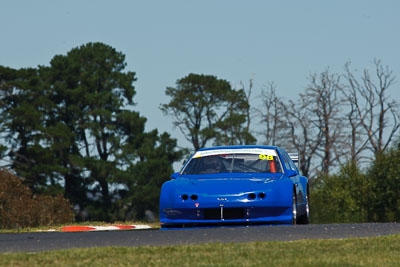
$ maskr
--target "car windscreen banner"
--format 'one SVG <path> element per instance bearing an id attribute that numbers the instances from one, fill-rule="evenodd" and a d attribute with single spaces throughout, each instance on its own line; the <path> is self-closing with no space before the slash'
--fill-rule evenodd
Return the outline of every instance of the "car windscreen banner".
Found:
<path id="1" fill-rule="evenodd" d="M 272 149 L 267 149 L 251 148 L 245 149 L 219 149 L 211 150 L 197 151 L 193 157 L 195 158 L 209 156 L 225 154 L 256 154 L 270 156 L 277 156 L 276 150 Z"/>

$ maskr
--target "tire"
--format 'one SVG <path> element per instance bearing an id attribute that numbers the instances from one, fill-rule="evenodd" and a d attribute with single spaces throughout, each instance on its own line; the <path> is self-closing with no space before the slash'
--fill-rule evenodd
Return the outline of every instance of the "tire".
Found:
<path id="1" fill-rule="evenodd" d="M 297 224 L 297 201 L 296 192 L 294 189 L 293 196 L 292 215 L 292 224 L 295 225 Z"/>
<path id="2" fill-rule="evenodd" d="M 309 197 L 309 193 L 308 188 L 307 186 L 306 201 L 305 212 L 299 219 L 298 223 L 301 224 L 309 224 L 310 222 L 310 212 Z"/>

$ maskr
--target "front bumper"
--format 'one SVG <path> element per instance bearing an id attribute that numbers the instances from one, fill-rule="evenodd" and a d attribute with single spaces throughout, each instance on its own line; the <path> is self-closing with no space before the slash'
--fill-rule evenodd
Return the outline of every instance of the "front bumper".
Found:
<path id="1" fill-rule="evenodd" d="M 227 181 L 222 181 L 217 184 L 217 181 L 195 181 L 191 184 L 179 187 L 172 186 L 173 182 L 163 186 L 160 198 L 160 222 L 162 227 L 181 225 L 194 225 L 249 224 L 291 224 L 293 216 L 293 183 L 288 179 L 282 179 L 277 182 Z M 234 186 L 231 183 L 236 182 Z"/>
<path id="2" fill-rule="evenodd" d="M 213 205 L 206 205 L 209 207 L 181 208 L 166 208 L 161 210 L 160 219 L 161 226 L 164 227 L 180 225 L 214 225 L 237 224 L 274 224 L 278 223 L 285 224 L 291 224 L 292 220 L 292 206 L 278 205 L 267 205 L 261 206 L 259 202 L 258 205 L 243 205 L 243 203 L 236 203 L 236 206 L 232 203 L 226 204 L 219 204 L 217 203 Z"/>

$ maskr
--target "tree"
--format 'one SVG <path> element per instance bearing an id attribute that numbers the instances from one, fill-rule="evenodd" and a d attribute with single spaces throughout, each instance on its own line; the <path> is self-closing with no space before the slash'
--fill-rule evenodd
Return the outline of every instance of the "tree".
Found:
<path id="1" fill-rule="evenodd" d="M 4 140 L 9 144 L 8 149 L 8 156 L 10 163 L 9 167 L 15 170 L 19 176 L 24 177 L 25 183 L 37 193 L 42 192 L 49 182 L 52 185 L 54 168 L 52 168 L 54 161 L 47 147 L 41 142 L 43 138 L 43 130 L 45 114 L 43 109 L 48 103 L 43 92 L 43 83 L 39 77 L 41 71 L 32 68 L 28 69 L 13 70 L 2 68 L 3 78 L 1 94 L 1 111 L 2 132 L 4 135 Z"/>
<path id="2" fill-rule="evenodd" d="M 50 97 L 56 105 L 57 112 L 49 118 L 48 123 L 53 132 L 49 141 L 61 148 L 58 154 L 65 169 L 70 170 L 64 174 L 66 194 L 72 196 L 77 191 L 82 191 L 81 188 L 84 184 L 83 179 L 94 179 L 98 185 L 101 193 L 102 207 L 106 212 L 111 209 L 112 192 L 110 192 L 110 187 L 117 172 L 117 161 L 122 151 L 121 147 L 129 136 L 122 134 L 119 128 L 124 127 L 118 117 L 130 115 L 139 131 L 143 130 L 145 119 L 125 109 L 132 105 L 135 92 L 132 84 L 136 80 L 134 72 L 122 73 L 126 65 L 124 55 L 109 46 L 99 43 L 89 43 L 78 48 L 72 49 L 66 56 L 60 55 L 56 56 L 52 59 L 47 78 L 51 89 Z M 68 131 L 71 142 L 59 136 Z M 82 176 L 83 170 L 88 173 L 87 177 Z"/>
<path id="3" fill-rule="evenodd" d="M 313 103 L 306 94 L 300 95 L 299 99 L 295 101 L 291 100 L 285 100 L 276 94 L 276 85 L 273 83 L 269 83 L 268 88 L 262 91 L 263 106 L 258 111 L 262 123 L 265 127 L 262 132 L 265 138 L 266 145 L 275 145 L 284 147 L 289 151 L 298 152 L 299 156 L 299 168 L 302 174 L 308 177 L 315 174 L 310 171 L 316 155 L 322 141 L 322 131 L 315 122 L 315 113 L 312 107 Z"/>
<path id="4" fill-rule="evenodd" d="M 307 97 L 301 95 L 299 101 L 295 102 L 291 100 L 287 103 L 283 104 L 284 110 L 282 113 L 283 123 L 284 127 L 287 127 L 285 135 L 288 136 L 286 146 L 298 152 L 299 156 L 299 167 L 303 175 L 310 178 L 316 175 L 318 171 L 311 172 L 312 168 L 311 167 L 316 155 L 322 141 L 322 130 L 313 122 L 313 111 L 308 107 L 312 104 Z"/>
<path id="5" fill-rule="evenodd" d="M 369 193 L 373 196 L 373 201 L 370 202 L 370 208 L 369 221 L 400 221 L 400 148 L 399 141 L 396 146 L 376 155 L 376 158 L 367 173 L 367 175 L 372 181 L 372 187 Z"/>
<path id="6" fill-rule="evenodd" d="M 283 100 L 276 93 L 276 86 L 272 81 L 266 90 L 262 90 L 262 98 L 263 104 L 261 108 L 257 110 L 262 124 L 266 126 L 261 133 L 264 136 L 266 145 L 272 145 L 283 146 L 287 147 L 287 142 L 290 137 L 288 135 L 288 128 L 284 116 L 286 108 L 284 105 Z"/>
<path id="7" fill-rule="evenodd" d="M 338 173 L 336 174 L 324 176 L 314 182 L 311 193 L 312 219 L 314 223 L 322 223 L 367 222 L 369 217 L 371 204 L 373 200 L 372 194 L 373 188 L 371 181 L 358 167 L 353 161 L 346 164 L 342 165 Z"/>
<path id="8" fill-rule="evenodd" d="M 228 116 L 223 120 L 215 124 L 217 128 L 214 145 L 250 145 L 256 143 L 256 139 L 251 133 L 250 127 L 251 121 L 251 109 L 250 100 L 252 88 L 252 80 L 250 80 L 249 89 L 246 91 L 242 82 L 241 84 L 241 88 L 232 94 L 232 98 L 229 100 L 231 103 L 228 108 L 229 110 Z"/>
<path id="9" fill-rule="evenodd" d="M 342 101 L 339 96 L 341 85 L 339 81 L 341 76 L 334 74 L 330 74 L 328 70 L 326 70 L 318 75 L 314 74 L 310 76 L 310 85 L 306 88 L 305 93 L 300 96 L 310 103 L 307 107 L 308 108 L 312 117 L 312 122 L 316 128 L 321 130 L 321 147 L 318 147 L 317 154 L 321 159 L 321 171 L 324 175 L 328 175 L 330 169 L 334 164 L 336 160 L 340 159 L 341 155 L 341 150 L 339 146 L 342 142 L 343 137 L 342 133 L 343 131 L 341 113 L 341 109 Z"/>
<path id="10" fill-rule="evenodd" d="M 275 85 L 271 83 L 268 91 L 263 91 L 263 106 L 261 114 L 262 121 L 266 126 L 264 133 L 267 144 L 282 146 L 289 150 L 296 150 L 299 154 L 299 166 L 303 175 L 308 176 L 315 175 L 310 173 L 311 166 L 317 157 L 321 158 L 321 167 L 316 169 L 327 175 L 333 164 L 335 159 L 339 158 L 337 147 L 342 138 L 341 134 L 342 130 L 340 122 L 340 109 L 341 101 L 338 96 L 340 86 L 339 81 L 339 76 L 332 74 L 331 75 L 328 70 L 318 75 L 314 74 L 310 76 L 310 84 L 296 101 L 291 100 L 285 101 L 277 96 L 275 90 Z"/>
<path id="11" fill-rule="evenodd" d="M 7 129 L 6 125 L 8 124 L 8 118 L 5 112 L 7 109 L 7 101 L 4 99 L 10 97 L 10 93 L 12 90 L 12 86 L 9 81 L 15 80 L 17 70 L 1 66 L 0 67 L 0 123 L 0 139 L 5 140 L 7 136 Z M 8 148 L 4 144 L 0 144 L 0 159 L 4 161 L 6 157 L 6 155 Z M 1 167 L 7 167 L 7 165 L 2 165 Z"/>
<path id="12" fill-rule="evenodd" d="M 157 131 L 145 132 L 146 119 L 133 109 L 135 90 L 133 84 L 136 80 L 135 72 L 123 72 L 126 65 L 124 55 L 108 45 L 100 43 L 90 43 L 71 50 L 65 55 L 58 55 L 53 58 L 49 67 L 40 67 L 30 70 L 19 70 L 15 76 L 8 79 L 8 88 L 2 96 L 4 115 L 3 125 L 7 128 L 9 140 L 14 140 L 9 155 L 15 171 L 23 176 L 31 188 L 40 188 L 48 193 L 51 185 L 63 191 L 74 205 L 79 205 L 80 209 L 89 211 L 89 219 L 106 220 L 124 219 L 127 210 L 136 209 L 135 213 L 139 216 L 144 215 L 139 206 L 132 202 L 131 194 L 140 195 L 140 187 L 143 183 L 149 192 L 156 192 L 172 172 L 172 163 L 180 158 L 181 152 L 176 149 L 176 141 L 166 134 L 159 135 Z M 150 204 L 145 207 L 157 212 L 158 196 L 152 195 L 145 200 Z"/>
<path id="13" fill-rule="evenodd" d="M 169 177 L 173 173 L 172 163 L 181 159 L 183 154 L 182 150 L 176 151 L 177 144 L 175 139 L 171 139 L 170 135 L 166 133 L 159 135 L 155 129 L 152 132 L 148 133 L 142 145 L 137 151 L 139 158 L 135 164 L 130 164 L 122 179 L 125 179 L 127 187 L 121 190 L 120 194 L 123 200 L 121 209 L 127 219 L 136 218 L 143 218 L 146 210 L 158 212 L 159 199 L 161 186 Z M 136 179 L 131 179 L 133 174 Z M 127 207 L 126 203 L 131 203 Z"/>
<path id="14" fill-rule="evenodd" d="M 251 123 L 253 115 L 252 112 L 254 108 L 252 108 L 250 104 L 251 102 L 251 98 L 253 86 L 253 81 L 251 78 L 249 81 L 249 86 L 247 90 L 245 88 L 244 84 L 240 81 L 241 86 L 241 90 L 245 91 L 245 95 L 246 107 L 244 111 L 245 119 L 245 123 L 244 130 L 242 130 L 244 138 L 240 141 L 240 144 L 246 145 L 255 144 L 257 140 L 256 139 L 252 134 L 251 131 Z"/>
<path id="15" fill-rule="evenodd" d="M 354 82 L 358 83 L 352 78 L 353 76 L 349 69 L 349 63 L 346 63 L 345 66 L 346 72 L 344 75 L 345 80 L 348 82 L 348 85 L 344 85 L 341 89 L 341 93 L 344 97 L 344 106 L 346 106 L 346 109 L 344 117 L 347 122 L 349 127 L 345 127 L 346 135 L 349 137 L 346 139 L 350 141 L 344 143 L 345 149 L 349 151 L 350 156 L 346 156 L 347 161 L 350 161 L 356 164 L 364 157 L 363 152 L 367 149 L 368 139 L 366 138 L 362 128 L 362 122 L 363 118 L 367 115 L 367 110 L 359 110 L 359 101 L 358 91 Z"/>
<path id="16" fill-rule="evenodd" d="M 161 105 L 160 109 L 166 114 L 174 117 L 174 125 L 179 128 L 186 140 L 192 143 L 195 150 L 205 147 L 207 143 L 213 140 L 217 144 L 232 144 L 241 142 L 244 131 L 241 125 L 246 123 L 246 111 L 248 107 L 246 100 L 246 96 L 243 90 L 234 90 L 226 80 L 219 79 L 215 76 L 207 75 L 191 74 L 177 81 L 176 88 L 171 87 L 167 87 L 165 94 L 171 98 L 170 103 Z"/>
<path id="17" fill-rule="evenodd" d="M 375 80 L 368 70 L 365 68 L 361 77 L 357 78 L 351 70 L 349 63 L 345 65 L 346 71 L 345 75 L 350 93 L 348 98 L 354 109 L 360 125 L 367 137 L 368 147 L 375 155 L 385 151 L 387 149 L 400 126 L 400 116 L 398 108 L 399 103 L 386 94 L 396 79 L 393 73 L 388 67 L 384 67 L 380 60 L 374 60 L 374 66 Z"/>

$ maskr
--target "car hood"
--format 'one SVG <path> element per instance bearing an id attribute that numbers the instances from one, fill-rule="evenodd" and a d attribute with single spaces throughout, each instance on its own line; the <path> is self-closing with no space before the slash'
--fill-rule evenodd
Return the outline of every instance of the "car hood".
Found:
<path id="1" fill-rule="evenodd" d="M 171 181 L 174 185 L 176 192 L 199 193 L 197 194 L 206 193 L 210 195 L 217 194 L 237 194 L 239 188 L 241 193 L 259 190 L 262 188 L 268 188 L 272 189 L 275 185 L 275 183 L 285 177 L 283 174 L 277 174 L 258 176 L 254 176 L 232 175 L 232 174 L 225 177 L 216 177 L 212 175 L 203 175 L 186 177 L 179 178 Z"/>

